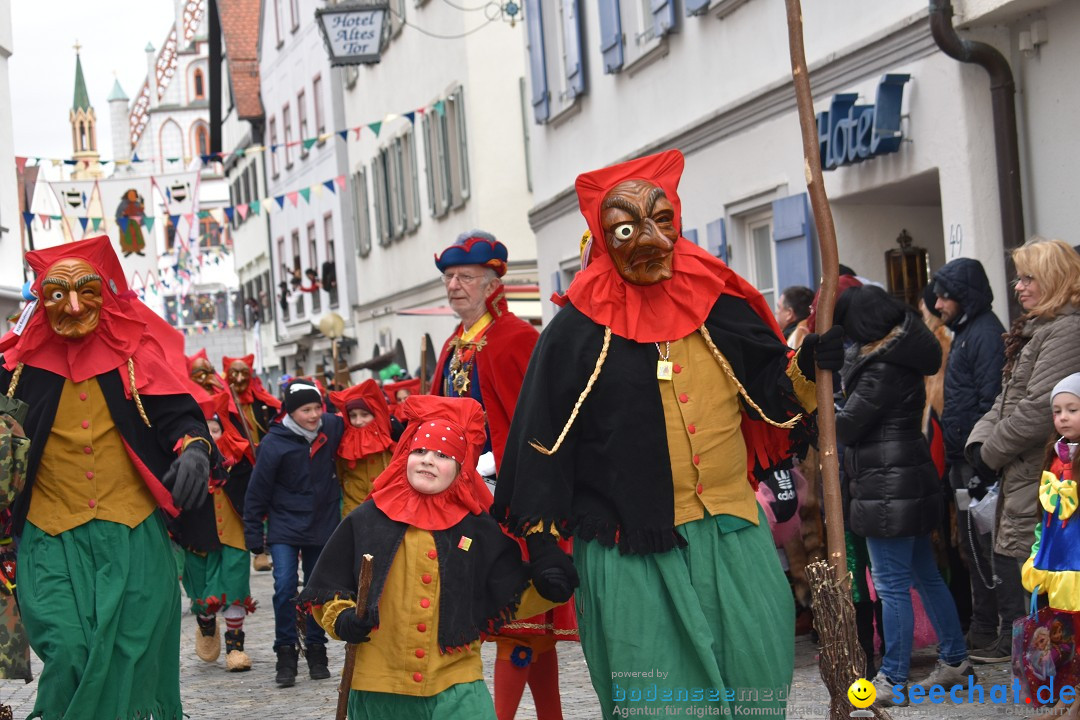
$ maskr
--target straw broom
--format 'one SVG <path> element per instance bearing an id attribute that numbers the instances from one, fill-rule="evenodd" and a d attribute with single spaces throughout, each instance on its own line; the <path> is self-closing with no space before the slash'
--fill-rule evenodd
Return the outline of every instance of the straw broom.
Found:
<path id="1" fill-rule="evenodd" d="M 836 440 L 832 374 L 818 369 L 816 375 L 819 441 L 827 534 L 828 562 L 822 561 L 808 565 L 806 571 L 810 584 L 815 623 L 820 639 L 819 671 L 830 693 L 830 719 L 841 720 L 849 717 L 852 707 L 847 698 L 848 687 L 862 674 L 865 667 L 865 657 L 857 637 L 854 608 L 851 597 L 851 579 L 847 564 Z M 838 255 L 834 224 L 822 177 L 817 128 L 803 42 L 801 0 L 785 0 L 793 81 L 796 96 L 803 145 L 805 177 L 818 235 L 823 276 L 818 304 L 816 326 L 823 332 L 832 326 L 838 276 Z M 872 708 L 876 718 L 890 718 L 876 703 Z"/>
<path id="2" fill-rule="evenodd" d="M 346 720 L 347 716 L 348 703 L 351 690 L 351 681 L 355 670 L 357 644 L 349 643 L 346 647 L 345 657 L 341 679 L 338 691 L 338 699 L 335 716 L 336 720 Z M 373 555 L 365 554 L 362 559 L 359 576 L 355 610 L 356 614 L 362 618 L 366 613 L 368 597 L 372 580 L 373 566 Z"/>

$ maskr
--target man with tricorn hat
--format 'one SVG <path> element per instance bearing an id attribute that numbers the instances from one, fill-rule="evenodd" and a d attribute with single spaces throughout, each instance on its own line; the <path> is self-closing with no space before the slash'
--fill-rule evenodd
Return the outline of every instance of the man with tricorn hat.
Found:
<path id="1" fill-rule="evenodd" d="M 475 229 L 462 234 L 434 260 L 442 275 L 450 306 L 462 321 L 441 350 L 432 385 L 432 394 L 453 397 L 471 397 L 484 406 L 487 438 L 480 468 L 482 474 L 490 476 L 500 467 L 510 425 L 530 355 L 539 335 L 533 327 L 509 311 L 501 278 L 507 273 L 508 249 L 489 232 Z M 532 692 L 539 720 L 562 720 L 555 641 L 578 639 L 572 606 L 567 603 L 540 616 L 508 622 L 496 639 L 498 648 L 494 677 L 494 703 L 499 720 L 512 720 L 527 682 Z"/>
<path id="2" fill-rule="evenodd" d="M 756 290 L 717 259 L 682 237 L 678 184 L 684 164 L 681 152 L 670 151 L 578 176 L 575 188 L 592 237 L 579 274 L 537 344 L 522 388 L 496 490 L 493 513 L 527 543 L 533 564 L 570 563 L 555 543 L 558 536 L 574 536 L 574 564 L 581 578 L 576 603 L 582 646 L 604 715 L 642 708 L 696 708 L 727 715 L 763 712 L 782 715 L 793 668 L 793 602 L 754 491 L 757 481 L 790 458 L 792 445 L 808 439 L 814 405 L 814 359 L 822 368 L 839 369 L 843 361 L 840 332 L 808 336 L 798 354 L 787 349 L 770 308 Z M 636 681 L 631 674 L 652 671 L 653 677 Z"/>
<path id="3" fill-rule="evenodd" d="M 0 340 L 3 362 L 0 387 L 30 405 L 24 429 L 31 440 L 25 487 L 13 505 L 13 529 L 20 536 L 18 575 L 20 604 L 31 645 L 44 662 L 33 716 L 72 718 L 179 717 L 179 596 L 175 565 L 160 509 L 172 517 L 205 501 L 213 449 L 201 411 L 187 391 L 181 369 L 174 371 L 152 327 L 161 321 L 129 291 L 121 265 L 106 236 L 28 253 L 26 259 L 35 274 L 34 296 L 15 329 Z"/>

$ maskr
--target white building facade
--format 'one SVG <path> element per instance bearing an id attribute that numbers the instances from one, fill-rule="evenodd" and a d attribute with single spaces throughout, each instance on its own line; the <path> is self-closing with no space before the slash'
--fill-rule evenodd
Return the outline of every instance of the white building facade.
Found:
<path id="1" fill-rule="evenodd" d="M 391 38 L 378 63 L 344 70 L 344 126 L 362 128 L 358 138 L 350 132 L 348 145 L 349 184 L 356 238 L 355 265 L 359 300 L 354 312 L 360 358 L 366 360 L 376 345 L 385 352 L 402 341 L 410 374 L 418 371 L 422 336 L 429 333 L 437 351 L 459 321 L 451 314 L 434 257 L 466 230 L 481 229 L 494 234 L 509 250 L 509 271 L 504 279 L 511 311 L 539 322 L 539 303 L 536 299 L 536 247 L 526 216 L 532 201 L 528 173 L 523 109 L 524 43 L 519 28 L 510 26 L 509 17 L 465 12 L 452 3 L 391 0 Z M 381 122 L 377 136 L 370 126 Z"/>
<path id="2" fill-rule="evenodd" d="M 5 319 L 18 307 L 23 283 L 21 237 L 20 226 L 23 222 L 19 211 L 17 178 L 15 168 L 13 120 L 8 63 L 8 59 L 14 51 L 12 31 L 10 0 L 0 0 L 0 168 L 4 168 L 0 178 L 0 324 L 5 332 L 8 326 Z"/>
<path id="3" fill-rule="evenodd" d="M 727 260 L 773 302 L 787 285 L 816 286 L 820 272 L 813 221 L 805 193 L 802 144 L 792 85 L 784 4 L 762 0 L 689 0 L 645 3 L 629 0 L 530 2 L 525 3 L 529 61 L 530 141 L 536 201 L 528 217 L 537 237 L 541 298 L 567 287 L 579 263 L 579 238 L 586 228 L 572 187 L 577 174 L 669 148 L 679 148 L 687 158 L 681 185 L 683 235 Z M 934 43 L 925 0 L 867 4 L 858 0 L 824 0 L 803 5 L 806 52 L 825 152 L 845 159 L 824 175 L 837 230 L 840 261 L 871 280 L 889 285 L 889 256 L 903 233 L 926 252 L 928 273 L 956 256 L 976 257 L 984 263 L 996 293 L 995 310 L 1005 316 L 1007 292 L 989 75 L 983 68 L 951 59 Z M 1080 108 L 1080 95 L 1067 70 L 1080 60 L 1080 4 L 1015 0 L 956 0 L 954 23 L 962 37 L 991 44 L 1003 54 L 1016 78 L 1026 232 L 1062 237 L 1073 244 L 1080 206 L 1068 199 L 1079 149 L 1064 127 Z M 1020 51 L 1019 36 L 1039 21 L 1053 33 L 1033 50 Z M 832 124 L 819 114 L 831 110 Z M 544 303 L 547 318 L 555 309 Z"/>
<path id="4" fill-rule="evenodd" d="M 314 0 L 265 0 L 262 4 L 259 31 L 259 71 L 266 121 L 264 161 L 267 165 L 268 196 L 281 199 L 268 204 L 272 275 L 274 284 L 276 339 L 272 352 L 289 375 L 309 375 L 332 369 L 332 341 L 318 330 L 320 319 L 332 312 L 345 319 L 344 338 L 355 338 L 348 297 L 353 287 L 338 271 L 349 256 L 344 249 L 348 242 L 342 222 L 344 188 L 336 181 L 346 173 L 335 143 L 341 142 L 333 133 L 330 64 L 314 19 L 315 9 L 323 4 Z"/>

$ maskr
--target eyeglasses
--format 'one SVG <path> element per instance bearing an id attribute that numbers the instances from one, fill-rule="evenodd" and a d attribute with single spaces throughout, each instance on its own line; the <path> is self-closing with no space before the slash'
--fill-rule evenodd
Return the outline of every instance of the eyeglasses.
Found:
<path id="1" fill-rule="evenodd" d="M 1013 278 L 1012 285 L 1018 285 L 1022 287 L 1027 287 L 1036 280 L 1031 274 L 1025 274 Z"/>
<path id="2" fill-rule="evenodd" d="M 443 274 L 442 279 L 444 285 L 449 285 L 455 278 L 460 284 L 465 285 L 471 284 L 480 280 L 485 276 L 479 276 L 460 274 Z"/>

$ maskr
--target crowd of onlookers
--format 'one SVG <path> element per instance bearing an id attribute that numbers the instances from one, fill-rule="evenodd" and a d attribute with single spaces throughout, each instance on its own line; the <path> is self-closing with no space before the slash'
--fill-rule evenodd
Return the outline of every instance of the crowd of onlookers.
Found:
<path id="1" fill-rule="evenodd" d="M 1080 254 L 1064 242 L 1035 237 L 1011 253 L 1017 276 L 1010 282 L 1021 310 L 1007 332 L 992 308 L 994 292 L 979 260 L 958 257 L 937 270 L 926 285 L 918 311 L 842 265 L 834 318 L 844 328 L 847 353 L 836 389 L 837 427 L 848 556 L 860 643 L 866 653 L 866 678 L 874 677 L 879 699 L 891 697 L 885 689 L 907 684 L 916 615 L 911 592 L 916 590 L 939 645 L 939 662 L 923 685 L 965 683 L 975 664 L 1009 661 L 1012 648 L 1012 623 L 1026 613 L 1031 598 L 1021 579 L 1024 565 L 1032 555 L 1042 509 L 1038 498 L 1041 476 L 1049 467 L 1049 446 L 1071 440 L 1059 399 L 1069 398 L 1067 378 L 1080 371 Z M 801 499 L 802 535 L 783 547 L 802 620 L 811 614 L 803 570 L 806 562 L 823 557 L 817 459 L 813 449 L 798 467 L 808 484 Z M 777 320 L 793 348 L 814 328 L 814 293 L 806 287 L 785 288 L 776 305 Z M 875 657 L 875 630 L 883 644 L 880 666 Z"/>

